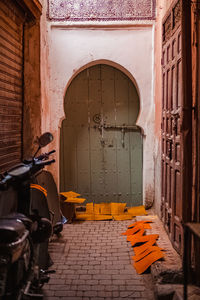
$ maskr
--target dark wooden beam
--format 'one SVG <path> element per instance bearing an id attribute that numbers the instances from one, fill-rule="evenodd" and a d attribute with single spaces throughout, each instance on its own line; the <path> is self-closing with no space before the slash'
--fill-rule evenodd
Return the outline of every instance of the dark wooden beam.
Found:
<path id="1" fill-rule="evenodd" d="M 17 3 L 26 11 L 28 12 L 26 13 L 34 19 L 39 19 L 42 13 L 42 6 L 40 2 L 38 1 L 40 0 L 17 0 Z"/>

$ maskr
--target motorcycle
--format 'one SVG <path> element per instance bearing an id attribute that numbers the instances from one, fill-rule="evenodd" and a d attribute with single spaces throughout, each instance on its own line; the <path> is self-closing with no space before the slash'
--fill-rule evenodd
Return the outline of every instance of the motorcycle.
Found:
<path id="1" fill-rule="evenodd" d="M 59 234 L 62 230 L 62 216 L 59 212 L 59 208 L 54 204 L 49 210 L 47 195 L 47 191 L 44 186 L 48 183 L 52 186 L 52 177 L 48 175 L 51 180 L 45 180 L 45 176 L 42 174 L 44 167 L 55 162 L 55 159 L 49 160 L 49 156 L 55 152 L 55 150 L 35 157 L 39 150 L 49 144 L 53 139 L 52 134 L 47 132 L 42 135 L 38 140 L 38 149 L 32 158 L 24 161 L 3 174 L 0 181 L 0 282 L 0 299 L 14 299 L 18 300 L 27 299 L 44 299 L 41 290 L 43 285 L 49 281 L 49 273 L 56 272 L 53 270 L 48 271 L 48 267 L 53 264 L 48 253 L 48 246 L 49 240 L 53 233 Z M 45 185 L 40 185 L 41 180 Z"/>

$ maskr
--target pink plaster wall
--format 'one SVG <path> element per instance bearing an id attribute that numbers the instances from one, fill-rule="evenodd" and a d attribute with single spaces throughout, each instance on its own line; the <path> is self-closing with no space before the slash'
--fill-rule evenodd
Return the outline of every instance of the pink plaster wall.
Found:
<path id="1" fill-rule="evenodd" d="M 42 80 L 43 84 L 42 89 L 42 131 L 51 131 L 54 135 L 54 141 L 49 147 L 51 150 L 53 146 L 57 151 L 55 156 L 57 162 L 49 168 L 53 173 L 59 188 L 59 162 L 60 130 L 61 122 L 65 117 L 63 103 L 67 87 L 73 78 L 84 68 L 90 65 L 105 62 L 122 70 L 131 78 L 138 88 L 141 104 L 140 114 L 136 125 L 141 127 L 144 134 L 143 141 L 144 146 L 143 159 L 143 188 L 144 202 L 152 203 L 154 199 L 154 135 L 155 113 L 153 93 L 154 89 L 153 63 L 154 59 L 154 21 L 126 23 L 108 23 L 76 24 L 64 22 L 51 22 L 46 20 L 46 2 L 42 1 L 44 10 L 42 18 L 43 26 L 41 59 L 43 68 L 42 73 Z"/>
<path id="2" fill-rule="evenodd" d="M 23 157 L 30 157 L 35 151 L 36 146 L 34 143 L 36 137 L 40 135 L 41 131 L 41 98 L 40 89 L 41 85 L 40 76 L 40 38 L 39 40 L 40 32 L 40 28 L 39 19 L 33 23 L 26 23 L 24 30 L 24 96 L 23 129 Z"/>

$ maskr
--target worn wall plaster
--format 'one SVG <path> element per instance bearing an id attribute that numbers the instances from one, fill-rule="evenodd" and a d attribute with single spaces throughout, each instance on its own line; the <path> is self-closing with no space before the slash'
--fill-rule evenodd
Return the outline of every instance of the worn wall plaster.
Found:
<path id="1" fill-rule="evenodd" d="M 106 63 L 122 70 L 137 84 L 141 103 L 141 110 L 136 124 L 141 127 L 144 134 L 143 169 L 143 188 L 144 202 L 149 196 L 149 190 L 154 191 L 154 161 L 153 157 L 154 145 L 154 122 L 155 118 L 154 113 L 153 84 L 153 53 L 154 49 L 153 36 L 154 28 L 152 23 L 148 24 L 132 24 L 129 26 L 113 25 L 112 28 L 106 27 L 102 28 L 96 23 L 96 27 L 88 25 L 75 27 L 71 23 L 69 27 L 66 22 L 46 22 L 46 35 L 45 44 L 43 49 L 46 53 L 49 52 L 49 55 L 43 53 L 42 58 L 43 62 L 46 66 L 46 78 L 43 71 L 43 80 L 45 80 L 49 89 L 43 89 L 42 105 L 44 116 L 42 119 L 42 127 L 43 131 L 51 131 L 54 135 L 54 141 L 50 148 L 55 147 L 57 151 L 56 158 L 57 163 L 51 166 L 50 168 L 54 175 L 59 188 L 59 162 L 60 130 L 61 122 L 65 118 L 64 109 L 64 97 L 68 86 L 73 78 L 83 69 L 93 64 L 102 63 Z M 151 200 L 153 203 L 153 196 L 154 192 L 151 192 Z M 44 19 L 45 13 L 42 14 Z M 47 62 L 45 60 L 48 55 Z"/>

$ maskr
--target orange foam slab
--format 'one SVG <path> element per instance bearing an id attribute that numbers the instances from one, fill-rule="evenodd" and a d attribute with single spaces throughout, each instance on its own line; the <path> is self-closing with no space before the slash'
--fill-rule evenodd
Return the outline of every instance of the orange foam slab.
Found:
<path id="1" fill-rule="evenodd" d="M 127 241 L 131 241 L 130 242 L 136 238 L 142 236 L 143 236 L 143 235 L 145 231 L 143 228 L 141 229 L 136 233 L 133 235 L 128 235 L 127 237 Z"/>
<path id="2" fill-rule="evenodd" d="M 108 215 L 98 214 L 94 216 L 94 220 L 112 220 L 112 216 L 110 215 Z"/>
<path id="3" fill-rule="evenodd" d="M 142 259 L 139 261 L 133 263 L 135 264 L 133 264 L 138 274 L 140 274 L 144 273 L 151 264 L 160 259 L 164 257 L 164 253 L 163 252 L 158 250 L 158 251 L 151 252 L 150 254 L 146 256 Z"/>
<path id="4" fill-rule="evenodd" d="M 81 195 L 77 193 L 72 191 L 67 191 L 69 192 L 62 192 L 59 194 L 67 198 L 68 197 L 73 197 L 74 198 L 79 196 Z"/>
<path id="5" fill-rule="evenodd" d="M 136 238 L 131 241 L 131 245 L 133 246 L 138 243 L 142 243 L 152 240 L 152 241 L 156 241 L 158 239 L 159 235 L 157 234 L 151 234 L 153 235 L 140 236 L 134 237 Z"/>
<path id="6" fill-rule="evenodd" d="M 100 213 L 104 215 L 111 215 L 111 203 L 101 203 L 100 206 Z"/>
<path id="7" fill-rule="evenodd" d="M 128 212 L 130 215 L 131 213 L 133 217 L 134 216 L 147 215 L 147 213 L 144 207 L 145 206 L 139 206 L 135 207 L 132 207 L 128 208 Z"/>
<path id="8" fill-rule="evenodd" d="M 153 239 L 149 241 L 140 246 L 136 247 L 133 248 L 133 250 L 136 256 L 137 255 L 138 255 L 142 253 L 148 249 L 148 248 L 152 246 L 157 242 L 155 241 L 157 240 Z"/>
<path id="9" fill-rule="evenodd" d="M 84 198 L 77 198 L 69 197 L 63 202 L 72 203 L 77 203 L 81 204 L 81 203 L 85 202 L 86 199 Z"/>
<path id="10" fill-rule="evenodd" d="M 132 259 L 137 262 L 138 261 L 142 259 L 146 256 L 152 252 L 160 250 L 160 251 L 163 250 L 163 249 L 157 246 L 149 246 L 147 249 L 138 255 L 133 256 Z"/>
<path id="11" fill-rule="evenodd" d="M 94 220 L 94 214 L 82 213 L 76 213 L 76 219 L 81 220 Z"/>
<path id="12" fill-rule="evenodd" d="M 86 213 L 88 214 L 92 214 L 94 211 L 94 207 L 93 203 L 87 203 L 86 206 Z"/>
<path id="13" fill-rule="evenodd" d="M 133 218 L 132 215 L 125 213 L 124 214 L 114 215 L 113 214 L 113 219 L 117 221 L 126 220 L 131 220 Z"/>
<path id="14" fill-rule="evenodd" d="M 101 204 L 94 204 L 93 208 L 94 212 L 94 214 L 100 214 L 101 213 L 100 208 L 101 210 Z"/>
<path id="15" fill-rule="evenodd" d="M 115 216 L 118 215 L 122 215 L 124 212 L 126 205 L 126 203 L 117 203 L 111 202 L 113 203 L 110 203 L 111 210 L 111 214 Z"/>
<path id="16" fill-rule="evenodd" d="M 152 223 L 152 221 L 148 220 L 143 220 L 141 221 L 137 221 L 132 224 L 128 226 L 128 230 L 129 229 L 136 226 L 136 225 L 141 224 L 145 224 L 147 227 L 148 223 Z M 149 225 L 150 227 L 150 224 Z"/>
<path id="17" fill-rule="evenodd" d="M 151 229 L 151 228 L 150 224 L 146 223 L 139 223 L 135 226 L 127 229 L 126 232 L 122 233 L 122 235 L 130 235 L 134 234 L 141 229 Z"/>

